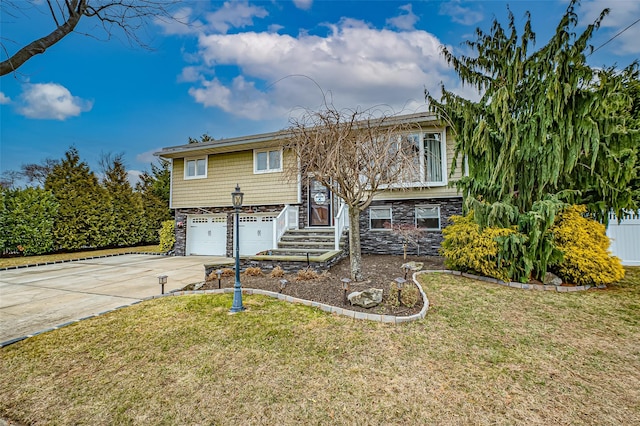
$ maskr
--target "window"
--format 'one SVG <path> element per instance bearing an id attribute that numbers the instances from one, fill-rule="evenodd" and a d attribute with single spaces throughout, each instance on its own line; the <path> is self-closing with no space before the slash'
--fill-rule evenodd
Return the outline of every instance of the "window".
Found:
<path id="1" fill-rule="evenodd" d="M 392 222 L 392 212 L 391 207 L 370 207 L 369 211 L 370 213 L 370 230 L 381 230 L 390 229 L 389 226 Z M 384 225 L 387 224 L 387 227 Z"/>
<path id="2" fill-rule="evenodd" d="M 442 137 L 442 133 L 425 133 L 423 140 L 424 170 L 426 182 L 443 182 L 442 157 L 442 146 L 441 141 Z"/>
<path id="3" fill-rule="evenodd" d="M 443 155 L 444 151 L 443 144 L 443 133 L 421 133 L 419 134 L 411 134 L 406 137 L 407 142 L 411 144 L 415 153 L 414 168 L 419 174 L 412 179 L 418 182 L 429 183 L 438 183 L 442 184 L 446 183 L 443 168 Z"/>
<path id="4" fill-rule="evenodd" d="M 434 230 L 440 230 L 440 206 L 434 205 L 424 205 L 422 206 L 417 206 L 415 210 L 416 223 L 416 227 L 421 229 Z"/>
<path id="5" fill-rule="evenodd" d="M 262 173 L 277 172 L 282 171 L 282 150 L 278 149 L 274 150 L 254 151 L 254 173 Z"/>
<path id="6" fill-rule="evenodd" d="M 207 178 L 207 156 L 201 158 L 185 159 L 185 179 L 190 179 Z"/>

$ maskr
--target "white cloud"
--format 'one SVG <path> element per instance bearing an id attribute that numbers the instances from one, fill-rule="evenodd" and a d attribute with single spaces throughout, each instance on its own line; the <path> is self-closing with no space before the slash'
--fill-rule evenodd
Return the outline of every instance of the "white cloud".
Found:
<path id="1" fill-rule="evenodd" d="M 597 47 L 631 24 L 640 17 L 640 2 L 636 1 L 625 1 L 596 0 L 583 3 L 582 7 L 576 10 L 581 16 L 580 20 L 581 24 L 587 25 L 593 22 L 606 7 L 610 9 L 609 15 L 604 18 L 601 27 L 592 40 L 594 47 Z M 629 54 L 636 54 L 640 53 L 640 23 L 636 23 L 601 49 L 608 49 L 611 53 L 624 55 Z"/>
<path id="2" fill-rule="evenodd" d="M 11 103 L 11 101 L 10 97 L 6 96 L 3 92 L 0 92 L 0 105 L 3 104 L 7 104 Z"/>
<path id="3" fill-rule="evenodd" d="M 162 27 L 165 34 L 181 35 L 190 34 L 199 34 L 205 32 L 213 32 L 225 34 L 232 28 L 242 28 L 253 25 L 253 18 L 265 18 L 269 13 L 262 7 L 249 5 L 248 1 L 228 1 L 222 4 L 220 8 L 212 12 L 205 12 L 195 11 L 189 7 L 185 7 L 178 10 L 172 15 L 172 19 L 164 19 L 156 18 L 155 22 L 158 26 Z"/>
<path id="4" fill-rule="evenodd" d="M 159 151 L 163 148 L 159 147 L 136 155 L 136 161 L 138 162 L 145 163 L 149 163 L 149 164 L 154 162 L 159 158 L 155 156 L 154 157 L 154 153 Z"/>
<path id="5" fill-rule="evenodd" d="M 281 118 L 297 107 L 319 107 L 323 101 L 323 91 L 332 97 L 337 107 L 370 107 L 383 104 L 397 112 L 401 110 L 408 112 L 424 107 L 423 90 L 425 86 L 434 93 L 442 81 L 449 87 L 455 86 L 447 66 L 440 54 L 440 41 L 430 33 L 417 30 L 399 32 L 373 28 L 360 20 L 344 19 L 336 25 L 329 25 L 329 34 L 324 37 L 302 33 L 296 37 L 284 34 L 247 32 L 227 35 L 215 34 L 199 36 L 199 51 L 203 64 L 210 67 L 209 73 L 214 74 L 217 66 L 234 65 L 240 69 L 241 74 L 226 82 L 221 75 L 210 79 L 201 73 L 199 83 L 188 91 L 196 101 L 208 107 L 216 107 L 237 115 L 254 119 Z"/>
<path id="6" fill-rule="evenodd" d="M 419 19 L 418 16 L 413 13 L 411 4 L 398 7 L 401 11 L 407 12 L 395 17 L 387 19 L 387 24 L 392 26 L 401 30 L 413 30 L 415 26 Z"/>
<path id="7" fill-rule="evenodd" d="M 134 170 L 128 170 L 127 173 L 127 179 L 129 182 L 131 186 L 135 188 L 136 184 L 140 181 L 140 176 L 142 173 L 142 171 Z"/>
<path id="8" fill-rule="evenodd" d="M 23 91 L 20 97 L 18 112 L 28 118 L 65 120 L 70 117 L 77 116 L 84 112 L 91 110 L 93 102 L 89 101 L 73 96 L 68 89 L 61 85 L 54 83 L 47 83 L 43 84 L 27 84 L 23 86 Z"/>
<path id="9" fill-rule="evenodd" d="M 484 16 L 482 12 L 478 10 L 474 10 L 469 7 L 463 7 L 460 0 L 454 0 L 440 4 L 440 15 L 447 15 L 451 17 L 452 21 L 465 25 L 473 25 L 483 20 Z"/>
<path id="10" fill-rule="evenodd" d="M 311 7 L 313 3 L 313 0 L 293 0 L 294 5 L 298 8 L 304 10 L 309 10 Z"/>
<path id="11" fill-rule="evenodd" d="M 225 2 L 222 7 L 214 12 L 208 13 L 206 16 L 207 25 L 217 31 L 224 34 L 231 28 L 240 28 L 253 25 L 253 17 L 262 18 L 266 17 L 268 13 L 264 8 L 251 5 L 246 1 L 238 1 L 236 2 Z"/>

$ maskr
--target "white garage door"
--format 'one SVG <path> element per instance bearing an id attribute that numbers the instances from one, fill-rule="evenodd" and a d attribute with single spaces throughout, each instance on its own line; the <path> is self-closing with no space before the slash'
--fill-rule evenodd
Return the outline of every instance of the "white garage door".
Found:
<path id="1" fill-rule="evenodd" d="M 255 215 L 241 214 L 239 218 L 240 226 L 240 255 L 254 255 L 265 250 L 269 250 L 273 248 L 273 222 L 277 216 L 273 215 Z"/>
<path id="2" fill-rule="evenodd" d="M 190 215 L 187 219 L 186 255 L 218 255 L 222 256 L 226 255 L 227 229 L 227 220 L 226 216 L 203 215 Z"/>

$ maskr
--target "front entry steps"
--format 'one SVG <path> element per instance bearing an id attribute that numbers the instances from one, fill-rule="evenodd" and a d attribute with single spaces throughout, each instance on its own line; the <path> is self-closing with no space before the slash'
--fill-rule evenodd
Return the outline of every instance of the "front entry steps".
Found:
<path id="1" fill-rule="evenodd" d="M 334 264 L 346 256 L 348 230 L 344 232 L 341 239 L 340 250 L 335 250 L 334 228 L 302 228 L 304 229 L 289 230 L 285 233 L 278 244 L 278 248 L 267 251 L 260 255 L 241 257 L 242 267 L 257 266 L 266 271 L 279 266 L 287 272 L 296 272 L 308 266 L 317 270 L 327 270 Z"/>

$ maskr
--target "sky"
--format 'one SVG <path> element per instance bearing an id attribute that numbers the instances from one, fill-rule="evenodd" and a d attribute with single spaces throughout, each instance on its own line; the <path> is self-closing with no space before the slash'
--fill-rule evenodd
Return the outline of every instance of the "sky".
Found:
<path id="1" fill-rule="evenodd" d="M 307 110 L 318 110 L 326 99 L 338 108 L 371 109 L 389 114 L 425 112 L 424 90 L 439 95 L 441 85 L 467 97 L 478 96 L 467 87 L 462 87 L 439 51 L 443 45 L 459 54 L 470 53 L 462 43 L 473 39 L 476 27 L 488 32 L 494 18 L 506 25 L 508 4 L 521 31 L 526 11 L 530 11 L 538 48 L 549 40 L 568 4 L 567 0 L 513 1 L 338 1 L 316 0 L 273 1 L 197 1 L 183 1 L 171 10 L 176 20 L 152 20 L 137 33 L 147 48 L 134 44 L 117 29 L 108 36 L 96 21 L 83 17 L 75 32 L 45 52 L 27 61 L 17 72 L 0 77 L 0 172 L 19 169 L 22 164 L 38 163 L 47 158 L 60 159 L 72 145 L 96 173 L 101 155 L 122 153 L 132 181 L 155 160 L 153 153 L 165 147 L 183 144 L 204 134 L 219 139 L 276 131 L 288 127 L 291 120 Z M 591 42 L 597 49 L 588 59 L 591 66 L 626 66 L 640 57 L 640 22 L 624 30 L 640 18 L 640 0 L 583 0 L 578 9 L 580 28 L 593 21 L 605 7 L 612 9 Z M 0 34 L 2 60 L 25 44 L 55 29 L 44 0 L 21 1 L 22 9 L 8 13 L 6 1 L 0 7 Z"/>

